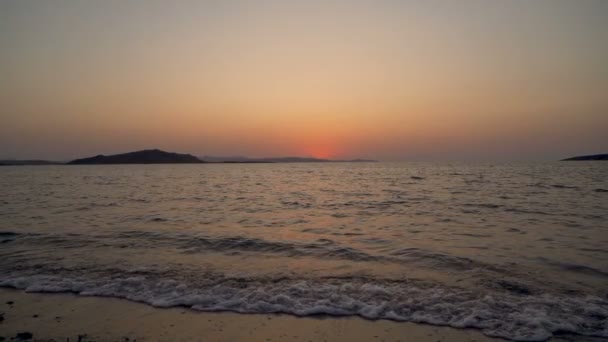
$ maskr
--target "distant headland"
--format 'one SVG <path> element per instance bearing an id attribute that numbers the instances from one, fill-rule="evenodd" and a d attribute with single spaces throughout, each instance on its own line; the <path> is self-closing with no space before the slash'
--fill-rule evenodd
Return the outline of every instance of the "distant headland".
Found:
<path id="1" fill-rule="evenodd" d="M 596 155 L 591 155 L 577 156 L 569 158 L 564 159 L 561 161 L 597 161 L 599 160 L 604 161 L 608 161 L 608 154 L 594 154 Z"/>
<path id="2" fill-rule="evenodd" d="M 201 157 L 197 157 L 190 154 L 183 154 L 163 151 L 159 149 L 148 149 L 144 150 L 112 155 L 99 155 L 91 157 L 81 158 L 66 162 L 38 160 L 0 160 L 0 166 L 21 165 L 86 165 L 109 164 L 189 164 L 208 163 L 212 164 L 223 163 L 231 164 L 232 163 L 316 163 L 339 162 L 376 162 L 376 160 L 363 159 L 341 160 L 322 159 L 307 157 L 287 157 L 265 158 L 233 157 L 213 157 L 209 156 Z"/>
<path id="3" fill-rule="evenodd" d="M 70 165 L 97 164 L 154 164 L 195 163 L 203 163 L 205 162 L 192 155 L 167 152 L 157 149 L 151 149 L 107 156 L 99 155 L 93 157 L 78 159 L 69 162 Z"/>

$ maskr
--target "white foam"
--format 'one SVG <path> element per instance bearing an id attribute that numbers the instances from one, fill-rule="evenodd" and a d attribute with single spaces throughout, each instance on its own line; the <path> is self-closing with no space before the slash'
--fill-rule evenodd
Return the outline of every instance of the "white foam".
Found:
<path id="1" fill-rule="evenodd" d="M 608 337 L 608 300 L 596 297 L 566 297 L 553 295 L 521 296 L 497 293 L 483 295 L 477 292 L 443 287 L 419 287 L 411 284 L 394 282 L 371 283 L 359 280 L 290 280 L 275 282 L 253 280 L 235 285 L 228 282 L 200 287 L 171 280 L 161 280 L 143 277 L 113 278 L 92 280 L 36 275 L 32 276 L 10 276 L 0 277 L 0 286 L 8 286 L 32 292 L 73 292 L 81 295 L 119 297 L 160 307 L 184 306 L 201 311 L 231 311 L 243 313 L 285 313 L 303 316 L 324 314 L 337 316 L 356 315 L 370 319 L 386 319 L 451 326 L 457 328 L 477 328 L 487 335 L 522 341 L 541 341 L 550 338 L 555 333 L 562 332 L 593 336 Z"/>

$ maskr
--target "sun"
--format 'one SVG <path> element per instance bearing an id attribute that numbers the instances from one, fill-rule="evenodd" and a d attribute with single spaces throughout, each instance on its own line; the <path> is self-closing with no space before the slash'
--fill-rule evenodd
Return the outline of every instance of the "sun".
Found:
<path id="1" fill-rule="evenodd" d="M 337 149 L 333 146 L 328 145 L 324 144 L 317 144 L 319 145 L 314 145 L 306 147 L 305 151 L 306 155 L 312 156 L 312 157 L 320 159 L 331 159 L 335 157 L 338 153 Z"/>

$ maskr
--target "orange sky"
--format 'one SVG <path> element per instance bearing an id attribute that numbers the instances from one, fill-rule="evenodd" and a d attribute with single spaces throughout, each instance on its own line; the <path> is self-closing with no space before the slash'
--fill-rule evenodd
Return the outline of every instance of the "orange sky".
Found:
<path id="1" fill-rule="evenodd" d="M 0 158 L 37 158 L 58 159 L 157 148 L 200 155 L 309 156 L 332 158 L 374 158 L 386 160 L 551 159 L 577 154 L 606 152 L 608 119 L 608 20 L 607 1 L 403 1 L 225 1 L 16 1 L 0 2 L 0 71 L 4 80 L 0 85 Z"/>

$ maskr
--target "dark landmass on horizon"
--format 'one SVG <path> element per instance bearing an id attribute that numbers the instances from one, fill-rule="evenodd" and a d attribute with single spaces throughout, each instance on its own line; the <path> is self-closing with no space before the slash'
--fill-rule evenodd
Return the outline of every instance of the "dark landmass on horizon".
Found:
<path id="1" fill-rule="evenodd" d="M 0 166 L 8 166 L 41 165 L 60 165 L 65 164 L 65 163 L 57 161 L 37 160 L 0 160 Z"/>
<path id="2" fill-rule="evenodd" d="M 199 158 L 189 154 L 183 154 L 168 152 L 157 149 L 152 149 L 107 156 L 101 155 L 93 157 L 73 160 L 67 164 L 71 165 L 94 164 L 143 164 L 184 163 L 301 163 L 324 162 L 375 162 L 375 160 L 356 159 L 352 160 L 335 160 L 306 157 L 288 157 L 266 158 L 230 157 L 203 157 Z"/>
<path id="3" fill-rule="evenodd" d="M 39 160 L 0 160 L 0 166 L 6 166 L 17 165 L 21 166 L 28 165 L 86 165 L 109 164 L 186 164 L 209 163 L 314 163 L 337 162 L 378 162 L 375 160 L 363 159 L 341 160 L 336 160 L 306 157 L 275 157 L 253 158 L 240 156 L 222 157 L 204 156 L 206 157 L 197 157 L 190 154 L 183 154 L 163 151 L 159 149 L 149 149 L 113 155 L 99 155 L 91 157 L 80 158 L 67 162 Z"/>
<path id="4" fill-rule="evenodd" d="M 76 159 L 68 162 L 44 160 L 28 160 L 8 159 L 0 160 L 0 166 L 24 166 L 53 165 L 84 165 L 107 164 L 190 164 L 203 163 L 216 164 L 223 163 L 227 164 L 250 163 L 329 163 L 352 162 L 378 162 L 377 160 L 363 159 L 338 160 L 307 157 L 270 157 L 254 158 L 242 156 L 209 156 L 197 157 L 190 154 L 183 154 L 163 151 L 158 149 L 150 149 L 106 156 L 104 155 L 99 155 L 92 157 Z M 608 153 L 606 154 L 600 154 L 577 156 L 559 160 L 561 161 L 608 161 Z"/>
<path id="5" fill-rule="evenodd" d="M 594 154 L 596 155 L 591 155 L 577 156 L 564 159 L 560 160 L 563 161 L 597 161 L 599 160 L 604 161 L 608 161 L 608 154 Z"/>
<path id="6" fill-rule="evenodd" d="M 30 165 L 86 165 L 109 164 L 169 164 L 224 163 L 230 164 L 233 163 L 307 163 L 330 162 L 378 162 L 375 160 L 364 159 L 342 160 L 335 160 L 306 157 L 280 157 L 252 158 L 239 156 L 231 157 L 214 157 L 210 156 L 200 157 L 196 157 L 190 154 L 183 154 L 163 151 L 159 149 L 151 149 L 112 155 L 99 155 L 91 157 L 77 159 L 67 162 L 39 160 L 0 160 L 0 166 L 12 166 L 17 165 L 21 166 Z"/>
<path id="7" fill-rule="evenodd" d="M 99 155 L 92 157 L 72 160 L 67 164 L 74 165 L 103 164 L 165 164 L 172 163 L 203 163 L 205 162 L 192 155 L 188 154 L 183 154 L 168 152 L 157 149 L 150 149 L 107 156 Z"/>

